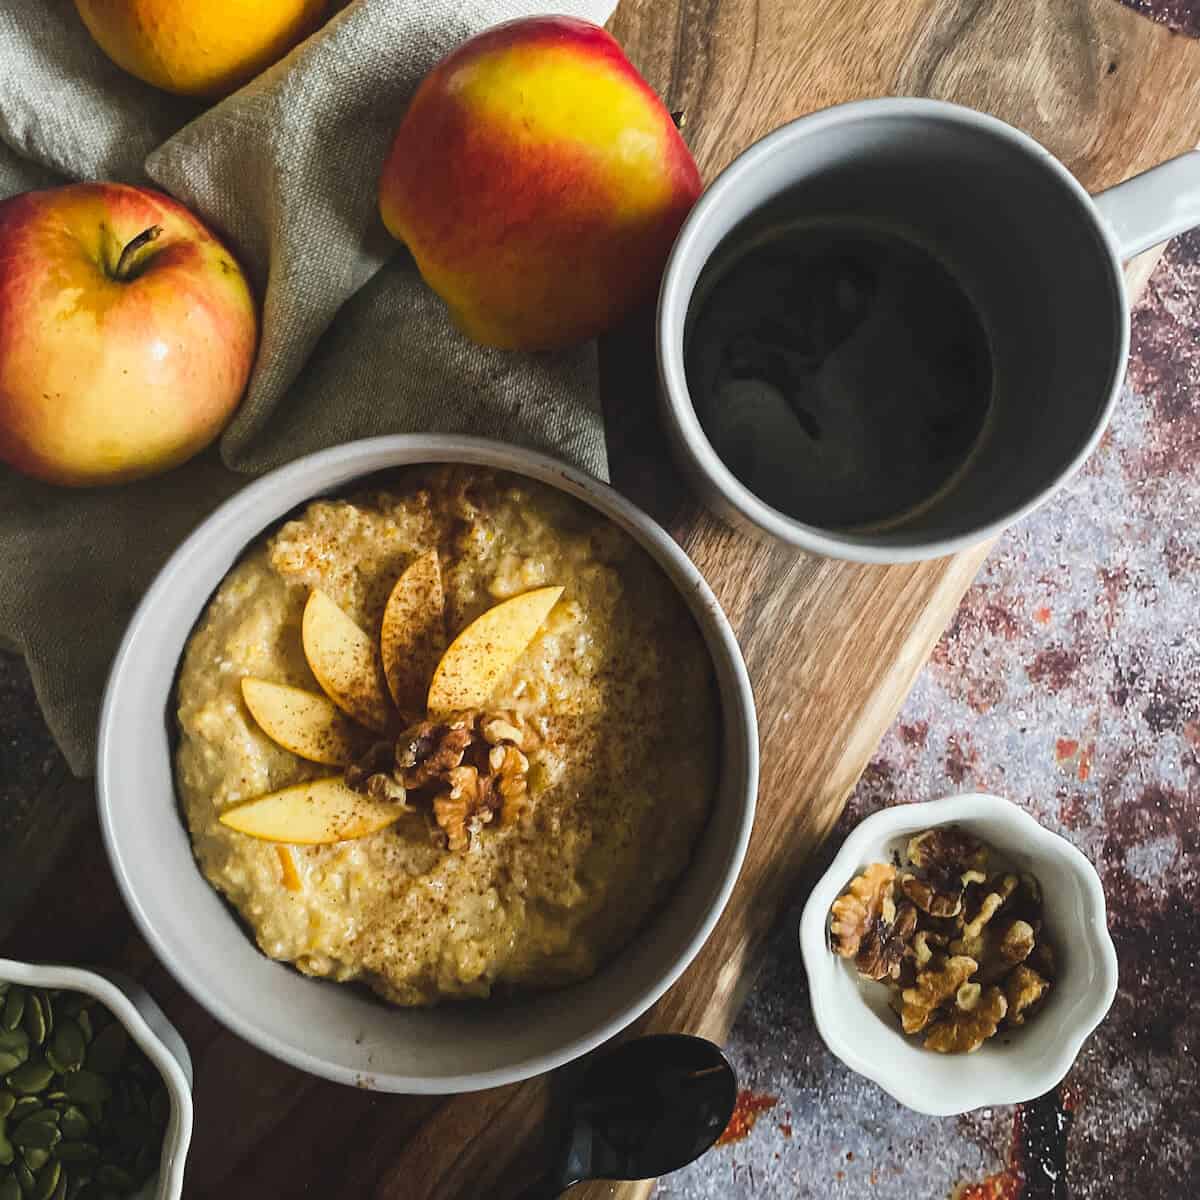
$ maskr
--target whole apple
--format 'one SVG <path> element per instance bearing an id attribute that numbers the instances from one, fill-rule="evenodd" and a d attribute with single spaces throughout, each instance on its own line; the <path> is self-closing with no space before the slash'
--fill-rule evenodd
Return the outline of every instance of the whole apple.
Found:
<path id="1" fill-rule="evenodd" d="M 572 18 L 547 16 L 508 21 L 469 40 L 439 63 L 421 83 L 395 135 L 380 181 L 380 209 L 386 227 L 409 248 L 424 279 L 446 302 L 456 323 L 477 342 L 505 348 L 545 349 L 581 341 L 603 332 L 655 294 L 674 237 L 701 190 L 698 169 L 668 112 L 610 35 L 597 26 Z"/>
<path id="2" fill-rule="evenodd" d="M 161 472 L 190 458 L 214 440 L 237 407 L 249 377 L 257 342 L 257 315 L 247 279 L 229 250 L 185 207 L 162 193 L 115 183 L 82 183 L 18 195 L 0 203 L 0 460 L 27 474 L 57 484 L 76 486 L 117 483 Z"/>

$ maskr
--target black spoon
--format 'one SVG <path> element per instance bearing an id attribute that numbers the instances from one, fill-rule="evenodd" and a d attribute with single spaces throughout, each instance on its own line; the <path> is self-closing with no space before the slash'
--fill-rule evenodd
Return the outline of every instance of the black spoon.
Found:
<path id="1" fill-rule="evenodd" d="M 708 1150 L 726 1127 L 736 1106 L 737 1076 L 720 1048 L 703 1038 L 668 1033 L 633 1039 L 594 1060 L 571 1097 L 563 1141 L 554 1167 L 522 1196 L 522 1200 L 552 1200 L 577 1183 L 594 1179 L 627 1180 L 655 1178 L 685 1166 Z"/>

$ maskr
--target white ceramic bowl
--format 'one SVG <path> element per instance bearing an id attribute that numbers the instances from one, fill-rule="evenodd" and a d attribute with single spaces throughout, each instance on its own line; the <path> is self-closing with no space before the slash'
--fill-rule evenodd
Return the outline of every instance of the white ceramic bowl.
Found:
<path id="1" fill-rule="evenodd" d="M 758 770 L 756 717 L 747 673 L 733 633 L 705 581 L 673 540 L 641 511 L 592 477 L 544 455 L 481 439 L 404 434 L 351 443 L 303 458 L 254 482 L 215 511 L 168 561 L 136 612 L 114 662 L 101 716 L 97 776 L 101 828 L 116 879 L 142 933 L 177 979 L 214 1017 L 263 1050 L 307 1071 L 348 1084 L 394 1092 L 449 1093 L 498 1086 L 549 1070 L 594 1048 L 638 1017 L 677 979 L 708 937 L 730 894 L 743 858 L 753 819 Z M 267 529 L 313 497 L 342 492 L 371 473 L 401 465 L 457 461 L 505 469 L 540 480 L 587 503 L 632 535 L 675 582 L 702 632 L 712 656 L 723 714 L 722 768 L 712 815 L 687 871 L 668 901 L 639 936 L 592 979 L 560 991 L 517 1000 L 404 1010 L 386 1007 L 358 988 L 310 979 L 264 956 L 198 870 L 177 806 L 172 771 L 175 673 L 186 641 L 210 595 L 242 552 Z"/>
<path id="2" fill-rule="evenodd" d="M 1107 1013 L 1117 988 L 1117 958 L 1107 927 L 1104 893 L 1096 871 L 1080 850 L 1042 826 L 1024 810 L 1000 797 L 977 793 L 885 809 L 863 820 L 853 831 L 807 901 L 801 921 L 800 941 L 817 1029 L 832 1052 L 911 1109 L 933 1115 L 954 1115 L 985 1106 L 1020 1103 L 1046 1093 L 1060 1082 L 1072 1065 L 1083 1043 Z M 894 851 L 903 855 L 909 837 L 926 829 L 952 823 L 984 840 L 1017 869 L 1033 873 L 1043 889 L 1045 922 L 1057 956 L 1058 976 L 1043 1008 L 1024 1027 L 990 1040 L 971 1055 L 941 1055 L 902 1034 L 883 985 L 860 979 L 850 962 L 831 952 L 827 931 L 829 908 L 857 873 L 870 862 L 889 862 Z"/>
<path id="3" fill-rule="evenodd" d="M 165 1084 L 170 1102 L 170 1117 L 164 1138 L 159 1173 L 136 1195 L 135 1200 L 177 1200 L 182 1194 L 185 1161 L 192 1133 L 193 1115 L 191 1092 L 193 1069 L 185 1043 L 156 1003 L 138 983 L 116 972 L 102 972 L 58 965 L 26 963 L 0 958 L 0 980 L 30 987 L 72 990 L 92 995 L 118 1019 L 159 1072 Z"/>

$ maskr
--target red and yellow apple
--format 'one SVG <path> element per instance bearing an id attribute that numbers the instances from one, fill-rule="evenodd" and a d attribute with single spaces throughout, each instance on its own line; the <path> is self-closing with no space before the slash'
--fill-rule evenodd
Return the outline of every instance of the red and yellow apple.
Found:
<path id="1" fill-rule="evenodd" d="M 330 5 L 330 0 L 75 0 L 78 13 L 97 44 L 118 66 L 155 87 L 180 94 L 217 98 L 228 94 L 279 59 L 318 27 Z"/>
<path id="2" fill-rule="evenodd" d="M 161 472 L 186 460 L 211 443 L 231 417 L 245 389 L 257 346 L 257 315 L 248 282 L 230 251 L 185 207 L 163 194 L 118 183 L 86 183 L 21 194 L 0 203 L 0 460 L 23 472 L 56 484 L 83 486 L 121 482 Z"/>
<path id="3" fill-rule="evenodd" d="M 409 248 L 424 279 L 445 300 L 456 323 L 475 341 L 504 348 L 543 349 L 582 341 L 611 327 L 638 305 L 653 298 L 672 242 L 702 187 L 695 163 L 666 109 L 610 35 L 597 26 L 572 18 L 547 16 L 510 21 L 472 38 L 440 62 L 420 84 L 394 138 L 380 179 L 380 209 L 386 227 Z"/>

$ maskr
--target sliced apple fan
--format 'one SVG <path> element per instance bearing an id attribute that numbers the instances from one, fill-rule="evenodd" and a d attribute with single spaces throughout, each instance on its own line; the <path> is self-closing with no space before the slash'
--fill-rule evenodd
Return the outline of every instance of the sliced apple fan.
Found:
<path id="1" fill-rule="evenodd" d="M 304 655 L 323 693 L 247 676 L 240 685 L 247 708 L 262 731 L 282 748 L 313 763 L 346 768 L 348 773 L 286 787 L 226 810 L 219 818 L 227 827 L 256 838 L 279 843 L 285 886 L 298 891 L 301 882 L 286 845 L 320 845 L 364 837 L 394 823 L 408 809 L 403 788 L 388 773 L 408 751 L 377 739 L 406 723 L 421 737 L 437 736 L 444 745 L 448 729 L 487 727 L 496 767 L 477 774 L 483 820 L 489 819 L 483 793 L 490 787 L 507 797 L 503 825 L 513 809 L 513 771 L 528 764 L 518 749 L 521 734 L 503 721 L 479 716 L 447 725 L 450 716 L 481 709 L 536 636 L 562 594 L 563 587 L 543 587 L 508 599 L 483 612 L 446 646 L 444 588 L 436 549 L 413 560 L 388 595 L 377 645 L 326 593 L 313 589 L 302 617 L 301 634 Z M 451 849 L 465 849 L 467 837 L 458 827 L 447 831 Z M 438 796 L 435 807 L 442 826 L 447 798 Z M 420 779 L 409 764 L 405 779 Z M 508 731 L 502 739 L 491 735 L 494 728 Z"/>

